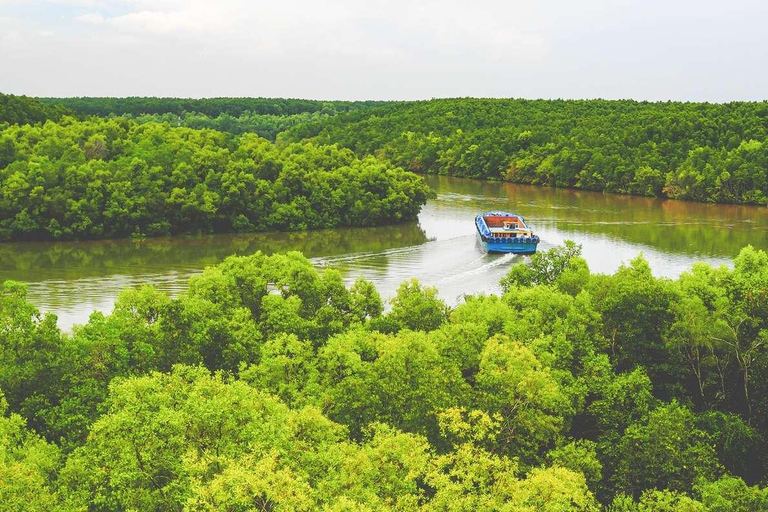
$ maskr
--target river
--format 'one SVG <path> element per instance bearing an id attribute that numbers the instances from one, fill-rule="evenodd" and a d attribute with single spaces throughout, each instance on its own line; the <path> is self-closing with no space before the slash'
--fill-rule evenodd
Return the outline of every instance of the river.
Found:
<path id="1" fill-rule="evenodd" d="M 502 209 L 522 214 L 541 238 L 540 252 L 570 239 L 583 245 L 583 254 L 593 272 L 610 273 L 642 251 L 657 276 L 675 277 L 699 260 L 712 264 L 729 264 L 740 248 L 748 244 L 768 250 L 768 207 L 718 205 L 635 197 L 441 177 L 427 176 L 426 180 L 439 194 L 423 208 L 417 223 L 371 228 L 351 228 L 295 233 L 269 233 L 156 238 L 135 242 L 129 240 L 78 242 L 0 244 L 0 280 L 12 279 L 28 283 L 28 299 L 42 310 L 57 313 L 61 329 L 70 330 L 73 325 L 86 322 L 91 311 L 109 312 L 119 291 L 127 287 L 150 284 L 173 295 L 182 293 L 190 277 L 231 254 L 249 254 L 259 250 L 269 253 L 299 249 L 318 266 L 339 269 L 349 283 L 361 275 L 374 282 L 384 298 L 391 298 L 402 281 L 413 278 L 439 289 L 441 297 L 453 305 L 465 294 L 499 292 L 499 281 L 513 263 L 527 259 L 522 256 L 485 254 L 475 240 L 474 216 L 483 211 Z"/>

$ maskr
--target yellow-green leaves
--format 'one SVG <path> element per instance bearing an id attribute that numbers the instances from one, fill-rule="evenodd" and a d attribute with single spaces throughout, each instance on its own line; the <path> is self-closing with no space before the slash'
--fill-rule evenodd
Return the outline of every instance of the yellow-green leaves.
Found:
<path id="1" fill-rule="evenodd" d="M 478 388 L 482 393 L 479 401 L 488 411 L 500 414 L 502 418 L 502 427 L 499 437 L 499 446 L 512 454 L 521 456 L 530 460 L 543 446 L 552 441 L 561 428 L 563 420 L 557 411 L 563 398 L 558 385 L 547 368 L 542 366 L 531 350 L 519 343 L 502 336 L 496 336 L 488 341 L 483 351 L 477 381 Z"/>
<path id="2" fill-rule="evenodd" d="M 60 465 L 59 450 L 55 445 L 49 444 L 35 434 L 27 430 L 21 417 L 15 414 L 7 414 L 8 404 L 0 391 L 0 512 L 55 510 L 58 501 L 55 491 L 54 476 Z"/>

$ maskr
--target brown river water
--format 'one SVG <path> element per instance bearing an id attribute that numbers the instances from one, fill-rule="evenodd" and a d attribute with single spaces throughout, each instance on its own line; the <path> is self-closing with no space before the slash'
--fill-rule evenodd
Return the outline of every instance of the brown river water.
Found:
<path id="1" fill-rule="evenodd" d="M 351 228 L 295 233 L 264 233 L 154 238 L 138 242 L 123 240 L 84 242 L 29 243 L 0 243 L 0 280 L 13 279 L 28 284 L 28 299 L 42 310 L 57 313 L 61 329 L 70 330 L 72 325 L 86 322 L 91 311 L 109 312 L 119 291 L 127 287 L 150 284 L 175 296 L 184 291 L 189 277 L 233 254 L 249 254 L 259 250 L 269 253 L 299 249 L 318 266 L 339 269 L 349 283 L 361 275 L 374 282 L 384 298 L 391 298 L 402 281 L 412 278 L 436 287 L 447 302 L 455 305 L 464 294 L 499 292 L 499 281 L 512 265 L 529 257 L 485 254 L 475 239 L 474 216 L 486 210 L 505 210 L 520 214 L 541 238 L 540 252 L 570 239 L 583 245 L 583 254 L 593 272 L 610 273 L 642 251 L 657 276 L 676 277 L 697 261 L 727 265 L 745 244 L 768 250 L 768 207 L 706 204 L 430 176 L 424 178 L 439 194 L 422 209 L 418 222 L 375 228 Z"/>

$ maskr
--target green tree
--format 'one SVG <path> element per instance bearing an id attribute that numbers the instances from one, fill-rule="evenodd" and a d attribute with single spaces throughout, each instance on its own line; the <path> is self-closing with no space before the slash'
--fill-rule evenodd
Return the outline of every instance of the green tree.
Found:
<path id="1" fill-rule="evenodd" d="M 437 297 L 437 289 L 430 287 L 422 287 L 415 278 L 407 282 L 403 282 L 398 289 L 397 294 L 392 300 L 392 310 L 387 317 L 402 328 L 423 331 L 431 331 L 438 328 L 447 318 L 449 309 L 444 302 Z"/>
<path id="2" fill-rule="evenodd" d="M 604 335 L 609 341 L 611 354 L 619 370 L 626 370 L 641 364 L 658 387 L 654 390 L 665 397 L 677 392 L 678 379 L 677 370 L 681 365 L 676 355 L 665 341 L 665 332 L 673 320 L 671 305 L 676 298 L 676 289 L 668 280 L 654 278 L 648 263 L 639 255 L 627 265 L 622 265 L 614 275 L 603 279 L 591 279 L 589 290 L 602 315 Z"/>
<path id="3" fill-rule="evenodd" d="M 26 288 L 23 284 L 12 281 L 5 281 L 0 289 L 0 386 L 12 410 L 23 413 L 34 425 L 39 426 L 41 409 L 46 407 L 52 390 L 57 386 L 60 369 L 59 364 L 63 342 L 56 324 L 57 320 L 55 315 L 49 314 L 42 315 L 33 305 L 26 300 Z"/>
<path id="4" fill-rule="evenodd" d="M 615 448 L 618 462 L 611 480 L 617 490 L 638 496 L 645 489 L 666 489 L 682 492 L 690 492 L 699 479 L 710 479 L 721 471 L 709 435 L 695 427 L 695 417 L 688 409 L 673 402 L 653 410 L 645 422 L 634 424 L 628 427 Z"/>
<path id="5" fill-rule="evenodd" d="M 25 428 L 24 420 L 16 414 L 8 414 L 8 404 L 0 391 L 0 511 L 21 511 L 54 510 L 58 502 L 54 484 L 54 476 L 60 465 L 60 454 L 56 446 L 48 443 Z"/>
<path id="6" fill-rule="evenodd" d="M 564 404 L 561 391 L 547 368 L 542 365 L 527 347 L 501 336 L 495 336 L 487 341 L 481 357 L 480 370 L 477 376 L 477 385 L 481 393 L 479 401 L 488 412 L 500 414 L 504 418 L 499 438 L 500 447 L 531 462 L 536 460 L 540 450 L 553 442 L 563 425 L 563 419 L 560 413 Z"/>
<path id="7" fill-rule="evenodd" d="M 739 478 L 724 476 L 713 482 L 706 482 L 698 486 L 698 491 L 701 496 L 701 500 L 707 511 L 714 512 L 746 512 L 758 510 L 764 510 L 768 508 L 768 490 L 759 488 L 755 486 L 751 487 L 746 485 L 744 481 Z"/>
<path id="8" fill-rule="evenodd" d="M 644 492 L 640 498 L 639 502 L 635 502 L 630 496 L 620 494 L 616 497 L 608 508 L 609 512 L 703 512 L 708 509 L 703 506 L 702 503 L 684 494 L 665 489 L 661 490 L 652 489 Z"/>
<path id="9" fill-rule="evenodd" d="M 506 277 L 501 280 L 502 290 L 507 293 L 513 286 L 528 286 L 553 284 L 567 271 L 576 272 L 578 267 L 582 265 L 583 260 L 579 258 L 582 250 L 581 245 L 567 239 L 562 246 L 554 247 L 545 252 L 537 252 L 531 257 L 530 265 L 518 264 L 512 267 Z M 569 280 L 574 278 L 571 273 Z"/>

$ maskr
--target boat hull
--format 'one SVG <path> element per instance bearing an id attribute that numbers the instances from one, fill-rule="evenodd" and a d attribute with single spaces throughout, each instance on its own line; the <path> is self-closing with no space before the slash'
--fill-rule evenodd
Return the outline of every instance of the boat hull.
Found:
<path id="1" fill-rule="evenodd" d="M 498 239 L 499 241 L 492 239 L 483 240 L 483 238 L 478 232 L 477 238 L 482 247 L 489 253 L 502 253 L 525 254 L 532 254 L 536 252 L 538 243 L 538 240 L 527 240 L 525 239 L 517 241 L 514 239 Z"/>
<path id="2" fill-rule="evenodd" d="M 540 240 L 526 224 L 524 218 L 518 215 L 501 211 L 489 212 L 476 216 L 475 222 L 477 237 L 481 245 L 487 252 L 496 253 L 531 254 L 535 253 Z"/>

